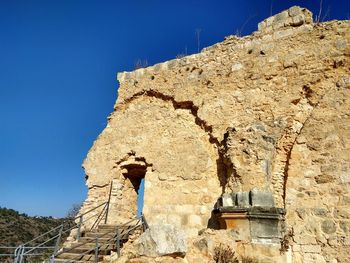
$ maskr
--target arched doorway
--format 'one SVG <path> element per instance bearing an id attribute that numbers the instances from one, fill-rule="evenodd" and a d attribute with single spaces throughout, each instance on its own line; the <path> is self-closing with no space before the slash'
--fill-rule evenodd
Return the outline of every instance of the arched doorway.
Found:
<path id="1" fill-rule="evenodd" d="M 130 194 L 129 199 L 130 197 L 133 201 L 136 213 L 137 216 L 141 216 L 144 204 L 144 182 L 147 170 L 147 165 L 143 158 L 132 158 L 135 159 L 131 161 L 129 160 L 126 162 L 121 164 L 121 168 L 123 169 L 123 175 L 126 180 L 126 184 L 128 184 L 134 190 Z"/>

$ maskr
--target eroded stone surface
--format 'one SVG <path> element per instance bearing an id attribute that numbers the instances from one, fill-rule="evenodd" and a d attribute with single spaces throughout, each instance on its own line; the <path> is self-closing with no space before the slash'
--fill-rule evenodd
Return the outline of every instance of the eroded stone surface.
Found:
<path id="1" fill-rule="evenodd" d="M 231 36 L 224 41 L 205 49 L 200 53 L 130 72 L 118 73 L 120 85 L 115 110 L 109 117 L 108 125 L 94 143 L 84 163 L 89 191 L 82 212 L 107 199 L 110 182 L 114 181 L 109 222 L 122 223 L 136 215 L 137 192 L 127 176 L 126 164 L 137 165 L 140 161 L 145 169 L 145 194 L 144 213 L 150 225 L 167 224 L 182 228 L 191 237 L 195 237 L 200 229 L 216 225 L 211 213 L 217 199 L 225 192 L 246 192 L 254 189 L 273 193 L 275 206 L 287 209 L 286 222 L 295 235 L 289 240 L 292 247 L 286 255 L 296 262 L 350 262 L 349 249 L 350 151 L 350 96 L 349 83 L 350 21 L 335 21 L 313 24 L 310 11 L 294 7 L 262 22 L 259 31 L 242 38 Z"/>
<path id="2" fill-rule="evenodd" d="M 153 225 L 142 234 L 138 240 L 137 246 L 138 250 L 138 254 L 142 256 L 155 257 L 170 255 L 179 256 L 184 256 L 187 251 L 186 239 L 186 235 L 184 231 L 175 227 L 172 225 Z"/>

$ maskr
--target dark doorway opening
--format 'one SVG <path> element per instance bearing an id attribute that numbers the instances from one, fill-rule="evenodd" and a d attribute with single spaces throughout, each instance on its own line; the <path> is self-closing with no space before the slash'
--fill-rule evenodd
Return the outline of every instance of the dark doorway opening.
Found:
<path id="1" fill-rule="evenodd" d="M 142 163 L 130 163 L 132 164 L 127 164 L 123 165 L 123 168 L 127 171 L 123 173 L 124 177 L 129 180 L 133 187 L 137 195 L 137 216 L 141 216 L 144 204 L 144 179 L 147 171 L 147 167 L 146 164 Z"/>

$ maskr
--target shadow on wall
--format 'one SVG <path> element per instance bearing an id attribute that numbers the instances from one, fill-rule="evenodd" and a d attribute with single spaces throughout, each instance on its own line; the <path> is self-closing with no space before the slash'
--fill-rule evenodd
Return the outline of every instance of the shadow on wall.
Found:
<path id="1" fill-rule="evenodd" d="M 212 210 L 211 212 L 211 216 L 208 221 L 207 225 L 207 229 L 208 228 L 216 230 L 220 229 L 220 227 L 217 215 L 214 212 L 214 211 L 216 204 L 215 205 Z"/>

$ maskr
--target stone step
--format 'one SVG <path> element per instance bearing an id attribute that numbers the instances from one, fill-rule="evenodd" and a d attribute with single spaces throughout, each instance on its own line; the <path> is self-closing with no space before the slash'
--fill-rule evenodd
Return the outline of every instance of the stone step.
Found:
<path id="1" fill-rule="evenodd" d="M 57 263 L 55 262 L 60 263 L 88 263 L 92 262 L 94 263 L 94 259 L 90 260 L 74 260 L 74 261 L 67 259 L 55 259 L 54 262 Z"/>
<path id="2" fill-rule="evenodd" d="M 97 230 L 102 232 L 105 231 L 111 231 L 115 232 L 116 229 L 118 226 L 119 230 L 126 229 L 133 227 L 135 225 L 107 225 L 101 224 L 103 225 L 98 225 Z"/>
<path id="3" fill-rule="evenodd" d="M 93 229 L 93 230 L 85 232 L 86 233 L 91 233 L 102 234 L 106 233 L 112 235 L 116 234 L 117 232 L 117 230 L 115 229 L 111 230 L 101 229 Z M 119 233 L 127 232 L 129 230 L 126 228 L 124 229 L 118 229 L 119 231 Z"/>
<path id="4" fill-rule="evenodd" d="M 96 238 L 92 237 L 81 237 L 80 240 L 81 243 L 88 243 L 95 244 L 95 242 Z M 99 238 L 98 241 L 100 244 L 104 244 L 108 243 L 109 244 L 113 244 L 115 242 L 114 239 L 108 238 L 102 237 L 104 238 Z M 122 242 L 124 242 L 128 240 L 128 237 L 126 236 L 122 236 L 121 241 Z"/>
<path id="5" fill-rule="evenodd" d="M 71 253 L 75 253 L 80 254 L 89 251 L 90 255 L 92 253 L 94 253 L 95 248 L 95 244 L 91 243 L 87 243 L 80 246 L 74 245 L 76 246 L 65 248 L 63 248 L 63 253 L 67 253 L 65 252 Z M 99 254 L 104 255 L 109 254 L 111 250 L 116 249 L 116 245 L 114 244 L 101 244 L 99 247 Z"/>
<path id="6" fill-rule="evenodd" d="M 77 253 L 70 253 L 64 252 L 56 257 L 55 260 L 61 260 L 63 259 L 67 261 L 73 261 L 71 262 L 82 261 L 93 262 L 95 258 L 95 255 L 93 254 L 81 255 Z M 103 255 L 98 255 L 98 261 L 100 261 L 103 259 Z"/>
<path id="7" fill-rule="evenodd" d="M 113 237 L 115 236 L 115 233 L 113 232 L 104 232 L 90 231 L 92 232 L 88 232 L 84 233 L 84 237 L 95 237 L 93 238 L 100 237 L 107 237 L 105 238 L 110 237 L 108 238 Z"/>
<path id="8" fill-rule="evenodd" d="M 114 238 L 116 234 L 114 233 L 106 233 L 92 232 L 88 232 L 84 234 L 84 237 L 90 238 L 91 240 L 93 239 L 95 240 L 97 236 L 100 239 L 109 239 Z M 126 234 L 122 233 L 120 235 L 120 239 L 128 239 L 129 234 L 125 233 Z"/>
<path id="9" fill-rule="evenodd" d="M 85 232 L 78 242 L 71 245 L 70 247 L 62 249 L 62 253 L 55 258 L 55 262 L 62 263 L 64 262 L 69 263 L 74 262 L 78 263 L 89 262 L 95 262 L 95 254 L 96 238 L 98 238 L 98 244 L 100 245 L 98 259 L 99 263 L 102 260 L 104 255 L 109 255 L 112 250 L 116 250 L 116 246 L 114 238 L 116 234 L 117 226 L 118 225 L 102 224 L 95 229 Z M 117 227 L 121 234 L 120 247 L 123 247 L 123 243 L 125 243 L 128 239 L 129 235 L 133 233 L 135 229 L 131 231 L 129 230 L 135 226 L 133 225 L 125 225 Z M 87 255 L 80 255 L 85 253 Z"/>
<path id="10" fill-rule="evenodd" d="M 55 259 L 54 262 L 57 263 L 73 263 L 68 261 L 70 260 L 65 259 Z M 81 261 L 75 260 L 74 263 L 81 263 L 94 262 L 93 260 L 91 261 Z"/>
<path id="11" fill-rule="evenodd" d="M 100 229 L 114 229 L 118 226 L 117 225 L 105 224 L 104 224 L 99 224 L 98 227 Z"/>

